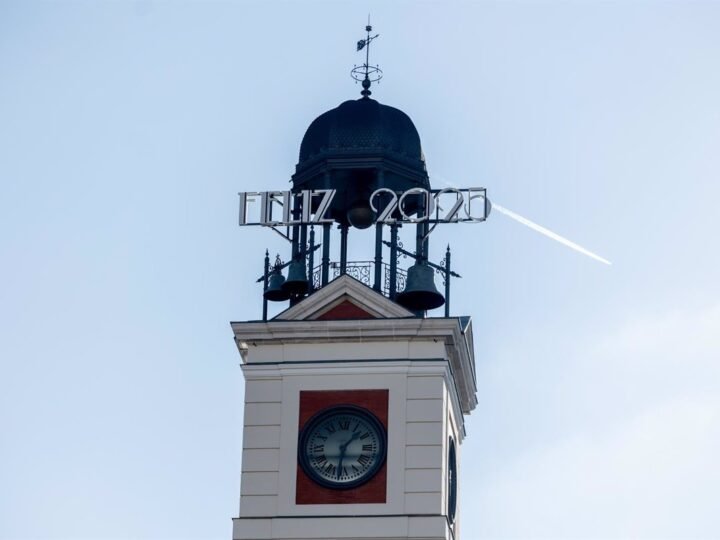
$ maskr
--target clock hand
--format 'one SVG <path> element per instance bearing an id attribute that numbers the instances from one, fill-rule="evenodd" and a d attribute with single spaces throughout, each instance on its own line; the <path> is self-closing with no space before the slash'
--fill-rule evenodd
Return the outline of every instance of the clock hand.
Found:
<path id="1" fill-rule="evenodd" d="M 339 446 L 340 454 L 338 464 L 338 469 L 337 478 L 340 479 L 342 471 L 342 463 L 345 456 L 346 450 L 349 444 L 354 440 L 359 437 L 360 433 L 356 431 L 349 440 Z"/>
<path id="2" fill-rule="evenodd" d="M 339 480 L 341 476 L 342 472 L 342 463 L 345 456 L 347 446 L 350 441 L 349 441 L 341 445 L 340 446 L 340 454 L 339 458 L 338 465 L 337 479 Z"/>
<path id="3" fill-rule="evenodd" d="M 360 433 L 356 431 L 349 440 L 344 443 L 340 445 L 340 450 L 342 454 L 344 454 L 347 447 L 352 441 L 359 437 Z"/>
<path id="4" fill-rule="evenodd" d="M 344 449 L 343 449 L 340 454 L 338 464 L 337 479 L 339 480 L 341 476 L 342 470 L 342 462 L 344 458 L 344 453 L 345 455 Z"/>
<path id="5" fill-rule="evenodd" d="M 356 439 L 360 436 L 360 431 L 353 433 L 352 437 L 345 443 L 346 445 L 346 446 L 351 442 Z"/>

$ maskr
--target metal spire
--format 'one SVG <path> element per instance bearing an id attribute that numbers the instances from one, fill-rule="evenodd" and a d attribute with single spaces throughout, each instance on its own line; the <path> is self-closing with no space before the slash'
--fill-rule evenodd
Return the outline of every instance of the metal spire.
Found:
<path id="1" fill-rule="evenodd" d="M 371 42 L 379 36 L 379 34 L 371 36 L 372 27 L 370 24 L 370 17 L 368 14 L 368 23 L 365 28 L 367 34 L 365 39 L 362 39 L 357 42 L 357 53 L 365 48 L 366 54 L 366 61 L 362 66 L 355 65 L 351 71 L 351 75 L 357 82 L 361 82 L 363 89 L 361 93 L 364 98 L 368 98 L 371 93 L 369 89 L 372 82 L 377 82 L 382 78 L 383 74 L 378 65 L 373 66 L 369 64 L 369 55 Z"/>

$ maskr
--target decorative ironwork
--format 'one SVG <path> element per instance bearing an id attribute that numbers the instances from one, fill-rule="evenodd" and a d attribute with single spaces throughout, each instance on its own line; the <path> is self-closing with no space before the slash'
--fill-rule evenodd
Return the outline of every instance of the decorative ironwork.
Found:
<path id="1" fill-rule="evenodd" d="M 321 288 L 322 284 L 322 265 L 318 265 L 317 267 L 313 268 L 310 278 L 312 285 L 313 290 L 317 290 Z"/>
<path id="2" fill-rule="evenodd" d="M 404 246 L 401 240 L 398 239 L 396 244 L 398 249 L 397 250 L 397 255 L 396 259 L 397 263 L 399 263 L 401 258 L 407 258 L 407 256 L 403 251 Z"/>
<path id="3" fill-rule="evenodd" d="M 348 262 L 346 265 L 345 273 L 366 285 L 371 286 L 371 277 L 372 273 L 371 271 L 374 265 L 374 261 L 357 261 L 355 262 Z M 339 263 L 331 263 L 330 265 L 333 275 L 333 279 L 341 275 L 341 267 Z"/>
<path id="4" fill-rule="evenodd" d="M 406 285 L 407 271 L 402 269 L 398 268 L 396 272 L 396 293 L 400 293 L 404 290 Z M 390 287 L 390 283 L 391 277 L 389 265 L 384 264 L 385 286 L 385 294 L 389 296 Z"/>
<path id="5" fill-rule="evenodd" d="M 296 259 L 292 258 L 287 262 L 285 262 L 284 264 L 278 253 L 274 265 L 268 267 L 269 271 L 276 269 L 281 270 L 291 265 Z M 297 253 L 298 256 L 305 259 L 307 262 L 308 255 L 308 251 Z M 321 244 L 317 244 L 309 250 L 311 252 L 313 252 L 321 247 Z M 265 275 L 258 277 L 258 279 L 255 281 L 259 283 L 265 280 Z"/>
<path id="6" fill-rule="evenodd" d="M 346 269 L 346 274 L 366 285 L 372 288 L 372 280 L 374 276 L 375 261 L 348 261 Z M 382 262 L 382 273 L 384 278 L 381 292 L 387 297 L 389 297 L 390 291 L 390 265 Z M 399 268 L 397 269 L 396 290 L 398 292 L 404 290 L 407 276 L 407 271 Z M 322 265 L 318 265 L 312 270 L 311 281 L 316 289 L 320 288 L 322 269 Z M 330 262 L 331 280 L 341 276 L 340 265 L 338 261 Z"/>
<path id="7" fill-rule="evenodd" d="M 362 83 L 363 91 L 360 93 L 366 98 L 371 94 L 370 87 L 372 82 L 378 82 L 382 79 L 383 73 L 378 65 L 370 65 L 369 60 L 369 54 L 371 42 L 377 38 L 379 34 L 371 36 L 372 27 L 368 15 L 368 23 L 365 28 L 367 35 L 365 39 L 362 39 L 357 42 L 357 52 L 365 49 L 366 55 L 365 63 L 359 66 L 355 65 L 351 71 L 351 75 L 354 80 Z"/>
<path id="8" fill-rule="evenodd" d="M 448 268 L 444 268 L 434 263 L 424 260 L 424 263 L 433 268 L 441 271 L 446 272 L 450 275 L 454 277 L 461 278 L 462 276 L 453 271 L 449 270 Z M 402 251 L 405 256 L 412 257 L 413 259 L 420 260 L 420 258 L 417 254 L 401 249 L 403 248 L 397 247 L 398 251 Z M 386 241 L 383 241 L 383 245 L 384 244 L 391 247 L 390 243 Z"/>
<path id="9" fill-rule="evenodd" d="M 443 268 L 443 270 L 442 270 L 438 268 L 434 268 L 435 273 L 441 276 L 443 285 L 446 285 L 446 271 L 444 270 L 447 266 L 446 262 L 447 258 L 445 257 L 440 261 L 439 266 Z"/>

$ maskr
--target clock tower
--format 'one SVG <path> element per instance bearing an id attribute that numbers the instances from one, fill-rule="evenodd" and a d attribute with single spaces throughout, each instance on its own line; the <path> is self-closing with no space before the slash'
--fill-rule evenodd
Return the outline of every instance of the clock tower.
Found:
<path id="1" fill-rule="evenodd" d="M 450 269 L 449 247 L 441 264 L 430 263 L 428 237 L 438 223 L 484 220 L 490 207 L 483 195 L 483 218 L 473 217 L 469 209 L 479 190 L 431 190 L 417 130 L 407 114 L 371 99 L 370 84 L 381 76 L 379 69 L 366 63 L 355 71 L 363 85 L 362 98 L 345 102 L 314 120 L 303 138 L 291 192 L 241 193 L 240 225 L 249 225 L 251 200 L 259 205 L 259 225 L 275 228 L 290 244 L 289 261 L 264 259 L 262 320 L 231 323 L 245 379 L 242 464 L 239 517 L 233 519 L 233 540 L 266 539 L 459 539 L 460 510 L 457 499 L 461 444 L 465 436 L 464 417 L 477 405 L 471 318 L 450 315 L 450 279 L 459 276 Z M 350 230 L 375 227 L 374 259 L 367 261 L 348 261 L 348 238 Z M 450 192 L 456 216 L 464 207 L 467 217 L 439 217 L 439 200 Z M 406 252 L 399 238 L 401 229 L 410 229 L 416 250 Z M 270 318 L 268 303 L 289 302 L 288 307 Z M 338 261 L 332 261 L 331 238 L 339 235 Z M 358 50 L 368 48 L 374 37 L 367 26 L 367 38 L 358 42 Z M 435 287 L 434 273 L 440 274 L 445 284 L 444 296 Z M 406 271 L 398 266 L 401 254 L 414 262 Z M 444 305 L 444 313 L 437 316 L 432 311 Z M 316 244 L 315 228 L 323 238 Z"/>

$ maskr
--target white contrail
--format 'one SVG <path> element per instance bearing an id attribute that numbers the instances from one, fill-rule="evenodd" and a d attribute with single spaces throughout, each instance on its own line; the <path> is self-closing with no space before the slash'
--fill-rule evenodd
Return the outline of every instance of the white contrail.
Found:
<path id="1" fill-rule="evenodd" d="M 546 228 L 503 207 L 491 201 L 491 208 L 540 233 L 568 247 L 593 259 L 608 265 L 613 265 L 610 261 L 594 253 Z M 447 186 L 458 189 L 459 187 L 434 174 L 434 177 Z"/>
<path id="2" fill-rule="evenodd" d="M 558 242 L 591 258 L 608 265 L 612 264 L 610 261 L 596 254 L 544 227 L 529 220 L 501 206 L 492 201 L 492 209 L 497 211 L 538 232 Z"/>

